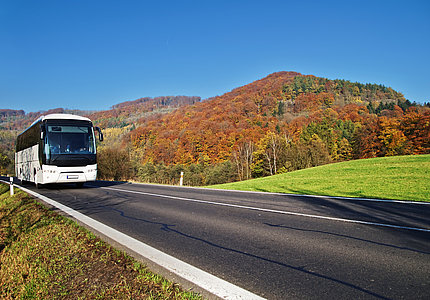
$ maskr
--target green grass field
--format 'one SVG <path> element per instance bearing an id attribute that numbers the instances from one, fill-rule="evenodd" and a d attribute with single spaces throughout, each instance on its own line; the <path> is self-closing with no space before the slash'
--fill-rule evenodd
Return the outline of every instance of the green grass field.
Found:
<path id="1" fill-rule="evenodd" d="M 256 191 L 300 194 L 371 198 L 404 200 L 425 201 L 430 202 L 430 155 L 416 155 L 414 156 L 400 156 L 358 160 L 326 165 L 268 177 L 227 184 L 211 186 L 211 188 Z"/>

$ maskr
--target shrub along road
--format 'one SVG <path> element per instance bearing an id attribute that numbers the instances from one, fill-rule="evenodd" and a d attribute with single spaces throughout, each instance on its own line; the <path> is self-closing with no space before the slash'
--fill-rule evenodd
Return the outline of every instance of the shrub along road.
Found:
<path id="1" fill-rule="evenodd" d="M 383 299 L 402 298 L 425 299 L 430 289 L 430 204 L 333 199 L 326 197 L 289 196 L 285 195 L 239 192 L 121 183 L 95 182 L 79 190 L 67 185 L 47 187 L 38 192 L 88 216 L 192 265 L 261 296 L 271 299 L 300 298 L 378 298 Z M 28 184 L 29 189 L 35 188 Z"/>

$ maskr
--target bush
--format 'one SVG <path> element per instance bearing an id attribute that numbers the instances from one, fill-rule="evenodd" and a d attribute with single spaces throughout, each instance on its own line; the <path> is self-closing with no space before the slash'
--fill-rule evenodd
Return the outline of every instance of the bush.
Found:
<path id="1" fill-rule="evenodd" d="M 98 151 L 98 157 L 97 155 L 98 163 L 98 178 L 104 180 L 112 180 L 116 181 L 123 180 L 127 180 L 131 178 L 131 164 L 130 159 L 128 153 L 125 149 L 113 148 L 103 148 Z"/>
<path id="2" fill-rule="evenodd" d="M 331 158 L 327 148 L 325 144 L 320 140 L 320 139 L 316 138 L 308 143 L 302 143 L 300 142 L 292 144 L 288 147 L 286 155 L 287 161 L 284 168 L 288 171 L 293 171 L 326 164 L 331 162 Z"/>
<path id="3" fill-rule="evenodd" d="M 231 182 L 237 180 L 237 173 L 234 166 L 231 161 L 225 161 L 225 162 L 218 164 L 214 166 L 207 166 L 205 172 L 206 176 L 205 177 L 205 185 L 210 185 L 226 183 Z"/>
<path id="4" fill-rule="evenodd" d="M 230 161 L 227 161 L 213 166 L 201 164 L 191 164 L 186 166 L 181 164 L 175 165 L 154 164 L 149 162 L 138 167 L 137 176 L 137 181 L 165 184 L 170 184 L 175 185 L 179 184 L 181 172 L 184 172 L 184 185 L 193 186 L 198 186 L 232 182 L 236 180 L 237 176 L 234 166 Z"/>

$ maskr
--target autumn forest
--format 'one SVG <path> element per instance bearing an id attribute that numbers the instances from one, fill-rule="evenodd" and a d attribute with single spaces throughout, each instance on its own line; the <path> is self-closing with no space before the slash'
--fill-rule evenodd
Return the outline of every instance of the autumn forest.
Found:
<path id="1" fill-rule="evenodd" d="M 188 185 L 207 185 L 267 176 L 345 160 L 397 155 L 430 154 L 430 105 L 412 103 L 400 93 L 384 85 L 355 83 L 345 80 L 333 80 L 291 72 L 278 72 L 220 96 L 203 100 L 199 97 L 173 96 L 139 99 L 118 104 L 106 111 L 88 112 L 57 109 L 43 113 L 64 112 L 85 115 L 104 130 L 105 141 L 98 144 L 99 179 L 135 181 L 174 184 L 179 182 L 180 172 L 184 172 L 184 183 Z M 0 113 L 0 163 L 1 173 L 12 172 L 14 140 L 17 134 L 41 114 L 2 109 Z"/>

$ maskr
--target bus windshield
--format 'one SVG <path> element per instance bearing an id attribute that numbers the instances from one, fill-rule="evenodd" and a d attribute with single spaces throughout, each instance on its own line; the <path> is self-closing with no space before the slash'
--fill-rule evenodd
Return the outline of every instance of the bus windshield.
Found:
<path id="1" fill-rule="evenodd" d="M 90 126 L 75 126 L 53 125 L 47 125 L 46 128 L 44 151 L 48 159 L 54 154 L 95 154 L 96 152 L 93 128 Z"/>

